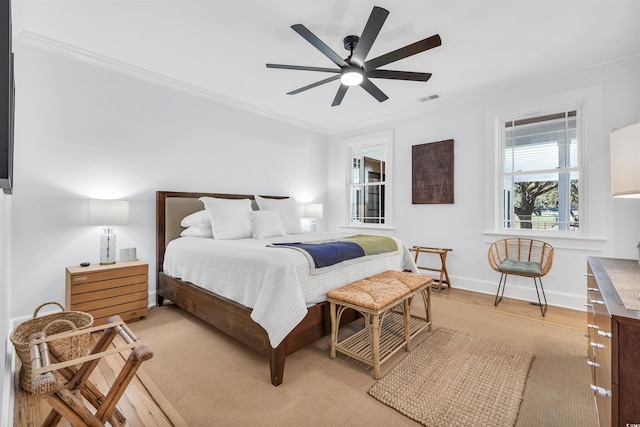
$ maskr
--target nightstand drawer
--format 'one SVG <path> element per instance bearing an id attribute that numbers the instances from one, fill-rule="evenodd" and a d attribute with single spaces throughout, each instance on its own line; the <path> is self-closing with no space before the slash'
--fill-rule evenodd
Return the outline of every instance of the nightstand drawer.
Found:
<path id="1" fill-rule="evenodd" d="M 121 296 L 143 292 L 143 293 L 147 293 L 148 289 L 147 281 L 140 283 L 125 285 L 114 288 L 97 288 L 90 291 L 79 293 L 72 296 L 72 299 L 75 309 L 78 310 L 82 303 L 105 300 Z M 87 286 L 93 288 L 93 286 Z"/>
<path id="2" fill-rule="evenodd" d="M 120 278 L 93 282 L 86 282 L 71 284 L 71 295 L 76 295 L 111 289 L 115 289 L 114 292 L 118 292 L 117 288 L 130 286 L 133 284 L 144 284 L 145 288 L 146 288 L 148 281 L 148 274 L 144 274 L 124 278 Z"/>
<path id="3" fill-rule="evenodd" d="M 71 285 L 85 283 L 103 281 L 118 278 L 126 278 L 132 276 L 143 274 L 147 274 L 148 270 L 148 266 L 146 265 L 140 265 L 117 268 L 113 268 L 101 271 L 89 272 L 85 269 L 77 272 L 71 272 Z"/>

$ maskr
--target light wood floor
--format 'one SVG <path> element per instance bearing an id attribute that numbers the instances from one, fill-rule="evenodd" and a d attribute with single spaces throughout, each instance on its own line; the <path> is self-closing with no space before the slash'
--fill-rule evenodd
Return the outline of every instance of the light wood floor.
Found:
<path id="1" fill-rule="evenodd" d="M 504 298 L 498 306 L 494 308 L 494 295 L 489 295 L 457 289 L 445 289 L 441 292 L 434 290 L 432 297 L 447 299 L 502 313 L 539 320 L 545 322 L 581 329 L 586 329 L 586 316 L 585 312 L 550 306 L 545 317 L 541 316 L 539 307 L 523 301 Z M 140 381 L 136 377 L 131 383 L 117 406 L 127 419 L 127 425 L 132 427 L 173 426 L 171 422 L 158 406 Z M 47 415 L 50 409 L 46 401 L 21 390 L 16 376 L 14 423 L 15 427 L 39 426 Z M 103 359 L 91 378 L 100 390 L 107 390 L 122 366 L 123 359 L 116 355 Z M 67 421 L 63 421 L 58 425 L 66 427 L 70 425 Z"/>

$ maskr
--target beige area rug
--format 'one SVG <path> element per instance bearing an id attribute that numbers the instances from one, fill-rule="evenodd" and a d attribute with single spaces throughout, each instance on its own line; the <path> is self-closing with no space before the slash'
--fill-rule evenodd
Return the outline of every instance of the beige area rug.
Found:
<path id="1" fill-rule="evenodd" d="M 438 328 L 383 378 L 369 390 L 369 394 L 380 401 L 426 426 L 513 426 L 516 422 L 530 366 L 534 357 L 532 353 L 491 340 L 477 337 L 446 328 Z"/>
<path id="2" fill-rule="evenodd" d="M 311 426 L 417 426 L 421 425 L 372 397 L 367 392 L 376 382 L 368 368 L 342 355 L 335 359 L 329 358 L 329 341 L 326 337 L 287 358 L 283 384 L 277 387 L 271 385 L 267 360 L 263 357 L 176 307 L 153 308 L 145 319 L 130 323 L 130 327 L 155 353 L 154 358 L 144 363 L 141 368 L 156 400 L 165 400 L 184 420 L 183 426 L 247 426 L 252 425 Z M 452 329 L 506 344 L 535 354 L 529 373 L 516 426 L 567 426 L 596 427 L 595 408 L 591 392 L 584 331 L 554 325 L 540 321 L 506 315 L 490 310 L 433 298 L 434 330 L 441 328 Z M 381 366 L 383 376 L 409 354 L 401 350 Z M 414 342 L 416 346 L 431 333 L 421 333 Z"/>

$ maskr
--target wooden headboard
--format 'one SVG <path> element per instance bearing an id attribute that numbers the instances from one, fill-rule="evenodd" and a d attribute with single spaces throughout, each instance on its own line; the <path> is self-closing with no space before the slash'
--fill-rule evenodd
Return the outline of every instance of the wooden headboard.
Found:
<path id="1" fill-rule="evenodd" d="M 156 227 L 157 273 L 162 272 L 165 250 L 168 243 L 172 240 L 178 237 L 184 228 L 180 224 L 182 219 L 186 216 L 190 214 L 204 209 L 204 205 L 199 200 L 200 197 L 213 197 L 229 199 L 248 199 L 252 200 L 252 206 L 255 211 L 258 208 L 253 195 L 210 193 L 178 192 L 166 191 L 157 191 L 156 196 Z M 261 197 L 278 199 L 287 198 L 281 196 L 261 196 Z"/>

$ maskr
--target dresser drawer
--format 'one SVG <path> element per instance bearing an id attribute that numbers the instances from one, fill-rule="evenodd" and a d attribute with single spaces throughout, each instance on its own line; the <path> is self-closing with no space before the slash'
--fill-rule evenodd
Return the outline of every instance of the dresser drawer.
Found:
<path id="1" fill-rule="evenodd" d="M 623 290 L 634 289 L 640 294 L 640 267 L 637 260 L 628 260 L 588 257 L 587 270 L 587 298 L 588 310 L 587 315 L 589 335 L 588 344 L 589 362 L 591 366 L 592 382 L 600 427 L 634 425 L 640 421 L 640 370 L 637 357 L 640 352 L 640 311 L 627 308 L 618 291 L 618 287 Z"/>

